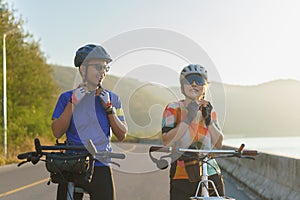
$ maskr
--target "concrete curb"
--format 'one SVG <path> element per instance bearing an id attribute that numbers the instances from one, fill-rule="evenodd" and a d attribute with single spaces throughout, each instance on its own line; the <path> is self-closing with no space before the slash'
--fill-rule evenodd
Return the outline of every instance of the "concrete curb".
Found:
<path id="1" fill-rule="evenodd" d="M 280 199 L 291 200 L 300 199 L 300 159 L 291 158 L 268 154 L 264 153 L 260 153 L 256 158 L 256 160 L 233 158 L 218 159 L 218 162 L 222 168 L 226 170 L 228 173 L 251 189 L 252 191 L 256 191 L 262 198 L 275 200 Z"/>

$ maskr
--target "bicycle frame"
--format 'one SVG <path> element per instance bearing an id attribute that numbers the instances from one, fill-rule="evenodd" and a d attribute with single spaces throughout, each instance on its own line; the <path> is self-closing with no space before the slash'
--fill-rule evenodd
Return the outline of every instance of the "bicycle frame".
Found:
<path id="1" fill-rule="evenodd" d="M 221 200 L 226 199 L 235 200 L 232 198 L 224 197 L 220 197 L 220 196 L 213 181 L 212 181 L 208 179 L 207 162 L 209 161 L 209 157 L 208 156 L 212 154 L 231 154 L 236 152 L 232 150 L 201 150 L 187 149 L 179 148 L 178 151 L 183 152 L 188 152 L 199 153 L 199 159 L 201 155 L 205 157 L 202 159 L 202 172 L 201 181 L 199 181 L 198 186 L 196 191 L 195 196 L 190 197 L 190 200 Z M 213 197 L 209 196 L 208 187 L 208 183 L 212 183 L 211 184 L 216 194 L 216 197 Z M 200 189 L 201 186 L 201 196 L 198 196 Z"/>
<path id="2" fill-rule="evenodd" d="M 196 153 L 198 154 L 198 160 L 203 162 L 202 163 L 202 171 L 201 180 L 199 181 L 197 189 L 195 193 L 195 196 L 190 197 L 190 200 L 225 200 L 227 199 L 234 200 L 234 198 L 226 197 L 221 197 L 219 194 L 213 181 L 209 180 L 208 179 L 207 163 L 210 159 L 215 157 L 215 155 L 221 155 L 224 157 L 233 157 L 246 158 L 250 158 L 255 159 L 251 156 L 255 156 L 259 153 L 255 150 L 243 150 L 245 145 L 243 144 L 236 150 L 209 150 L 191 149 L 181 148 L 173 150 L 172 149 L 171 147 L 154 146 L 150 146 L 149 153 L 151 160 L 157 164 L 158 168 L 163 169 L 167 168 L 167 166 L 162 167 L 164 168 L 159 167 L 162 163 L 166 164 L 167 161 L 161 158 L 171 157 L 171 154 L 167 156 L 162 156 L 159 160 L 153 157 L 150 152 L 161 152 L 170 153 L 174 151 L 177 151 L 183 153 L 185 152 Z M 212 183 L 211 184 L 217 196 L 213 197 L 209 196 L 208 187 L 208 183 Z M 201 187 L 201 196 L 198 196 L 200 189 Z"/>

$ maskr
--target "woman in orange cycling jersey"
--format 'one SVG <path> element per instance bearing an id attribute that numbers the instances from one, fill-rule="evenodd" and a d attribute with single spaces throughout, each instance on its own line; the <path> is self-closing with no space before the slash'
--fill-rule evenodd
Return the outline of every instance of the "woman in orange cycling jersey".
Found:
<path id="1" fill-rule="evenodd" d="M 185 98 L 177 102 L 169 103 L 166 107 L 163 114 L 162 129 L 162 134 L 163 144 L 166 146 L 172 146 L 175 148 L 192 148 L 203 149 L 222 148 L 223 135 L 218 124 L 216 114 L 210 102 L 205 100 L 204 99 L 208 83 L 207 76 L 207 72 L 204 67 L 197 64 L 190 64 L 182 69 L 180 76 L 181 91 Z M 188 176 L 185 166 L 185 155 L 173 155 L 170 171 L 170 200 L 176 200 L 189 199 L 189 197 L 194 196 L 198 185 L 198 181 L 191 182 Z M 209 179 L 215 183 L 220 196 L 224 196 L 224 187 L 223 178 L 220 172 L 220 168 L 215 160 L 209 160 L 210 164 L 208 166 L 208 171 Z M 210 189 L 210 195 L 214 195 L 214 191 Z"/>

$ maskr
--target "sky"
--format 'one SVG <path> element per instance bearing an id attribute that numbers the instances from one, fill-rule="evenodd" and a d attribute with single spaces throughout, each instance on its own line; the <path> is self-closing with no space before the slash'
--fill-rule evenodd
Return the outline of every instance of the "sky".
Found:
<path id="1" fill-rule="evenodd" d="M 300 28 L 299 24 L 300 14 L 300 1 L 296 0 L 193 0 L 186 1 L 178 0 L 152 0 L 110 1 L 88 0 L 83 1 L 77 0 L 10 0 L 8 4 L 17 10 L 16 15 L 21 17 L 25 20 L 24 29 L 33 35 L 35 39 L 40 41 L 42 51 L 44 52 L 48 63 L 66 66 L 73 66 L 74 52 L 80 47 L 89 43 L 96 43 L 108 48 L 114 60 L 111 65 L 111 73 L 118 76 L 131 75 L 148 79 L 164 74 L 163 71 L 178 73 L 187 63 L 196 62 L 208 66 L 212 80 L 220 81 L 227 84 L 244 85 L 255 85 L 278 79 L 295 79 L 300 81 L 300 61 L 298 57 L 300 42 Z M 147 67 L 154 72 L 149 74 L 142 74 Z M 156 69 L 161 67 L 161 71 Z"/>

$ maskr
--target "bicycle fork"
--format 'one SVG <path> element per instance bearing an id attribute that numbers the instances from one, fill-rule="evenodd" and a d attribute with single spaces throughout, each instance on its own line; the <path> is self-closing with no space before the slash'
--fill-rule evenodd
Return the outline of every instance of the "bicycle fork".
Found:
<path id="1" fill-rule="evenodd" d="M 217 197 L 219 198 L 220 197 L 218 192 L 213 181 L 209 180 L 208 181 L 208 176 L 207 165 L 208 159 L 209 158 L 205 157 L 202 164 L 202 178 L 198 185 L 195 195 L 195 199 L 196 197 L 197 199 L 199 192 L 201 186 L 201 197 L 209 197 L 208 184 L 209 183 L 211 183 L 215 192 Z"/>

